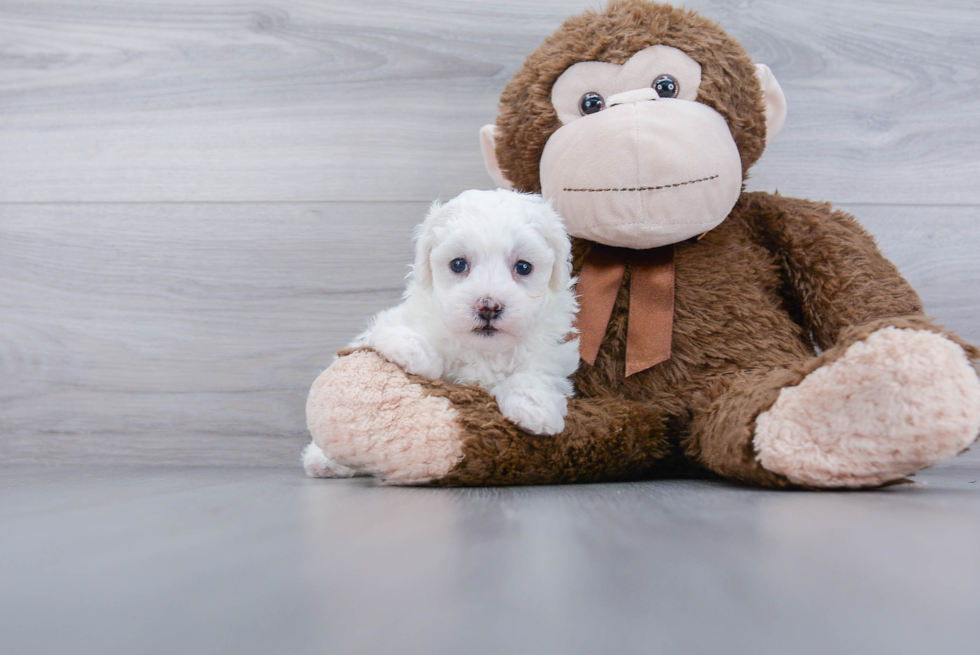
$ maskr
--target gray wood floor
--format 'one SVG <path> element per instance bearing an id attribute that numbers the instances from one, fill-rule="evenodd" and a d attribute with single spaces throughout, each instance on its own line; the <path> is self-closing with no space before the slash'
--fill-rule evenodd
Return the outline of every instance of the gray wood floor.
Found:
<path id="1" fill-rule="evenodd" d="M 770 493 L 714 482 L 673 481 L 528 489 L 468 490 L 391 489 L 357 481 L 306 480 L 298 467 L 306 389 L 371 313 L 397 300 L 410 255 L 409 232 L 433 199 L 491 184 L 480 159 L 476 130 L 493 120 L 500 91 L 527 54 L 566 17 L 598 1 L 314 1 L 126 0 L 0 2 L 0 650 L 14 653 L 315 652 L 976 653 L 980 645 L 975 609 L 980 597 L 980 460 L 972 453 L 918 476 L 919 486 L 852 494 Z M 788 123 L 754 170 L 748 187 L 834 202 L 860 219 L 923 296 L 931 316 L 980 343 L 980 9 L 975 0 L 696 1 L 687 4 L 718 20 L 779 78 L 790 104 Z"/>
<path id="2" fill-rule="evenodd" d="M 980 481 L 980 459 L 959 459 L 918 476 L 920 486 L 857 493 L 781 493 L 748 489 L 719 482 L 669 481 L 564 487 L 442 490 L 378 487 L 366 480 L 314 481 L 284 469 L 132 468 L 0 468 L 0 627 L 4 652 L 18 655 L 183 653 L 301 654 L 312 653 L 495 653 L 628 654 L 755 653 L 761 655 L 975 654 L 980 648 Z"/>

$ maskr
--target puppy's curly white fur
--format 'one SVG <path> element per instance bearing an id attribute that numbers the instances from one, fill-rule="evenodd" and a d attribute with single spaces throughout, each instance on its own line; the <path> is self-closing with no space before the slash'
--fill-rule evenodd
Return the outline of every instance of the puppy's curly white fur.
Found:
<path id="1" fill-rule="evenodd" d="M 570 377 L 578 367 L 579 353 L 573 324 L 577 307 L 571 275 L 570 243 L 560 217 L 542 197 L 498 189 L 493 191 L 469 190 L 445 204 L 435 203 L 415 233 L 415 259 L 402 304 L 380 312 L 350 346 L 369 346 L 408 372 L 453 383 L 482 385 L 495 397 L 502 413 L 529 432 L 545 436 L 563 431 L 568 398 L 574 393 Z M 351 475 L 349 469 L 333 471 L 315 444 L 303 452 L 307 474 L 323 477 Z"/>

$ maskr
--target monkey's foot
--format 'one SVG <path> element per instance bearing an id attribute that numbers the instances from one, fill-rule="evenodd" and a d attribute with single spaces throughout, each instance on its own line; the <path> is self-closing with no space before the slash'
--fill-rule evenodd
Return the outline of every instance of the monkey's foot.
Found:
<path id="1" fill-rule="evenodd" d="M 942 335 L 933 332 L 887 327 L 848 347 L 840 358 L 810 373 L 798 386 L 784 388 L 771 408 L 757 417 L 754 444 L 760 465 L 800 485 L 829 488 L 853 488 L 875 486 L 898 479 L 954 455 L 971 445 L 980 431 L 980 380 L 962 348 Z"/>
<path id="2" fill-rule="evenodd" d="M 359 473 L 370 474 L 396 484 L 421 484 L 445 476 L 462 458 L 461 433 L 456 412 L 447 398 L 427 395 L 422 385 L 412 382 L 398 366 L 384 360 L 373 351 L 361 350 L 338 359 L 314 381 L 307 402 L 307 424 L 315 442 L 330 461 Z"/>

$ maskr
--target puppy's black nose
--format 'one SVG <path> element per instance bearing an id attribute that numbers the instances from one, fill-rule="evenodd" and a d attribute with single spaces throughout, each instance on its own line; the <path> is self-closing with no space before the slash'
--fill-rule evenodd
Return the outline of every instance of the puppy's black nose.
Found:
<path id="1" fill-rule="evenodd" d="M 489 297 L 485 297 L 476 302 L 476 309 L 479 316 L 484 320 L 489 321 L 498 318 L 503 310 L 503 305 L 499 302 Z"/>

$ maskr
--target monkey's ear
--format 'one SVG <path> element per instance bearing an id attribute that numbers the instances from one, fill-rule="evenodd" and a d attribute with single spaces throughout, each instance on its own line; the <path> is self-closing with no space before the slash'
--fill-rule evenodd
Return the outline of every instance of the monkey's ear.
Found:
<path id="1" fill-rule="evenodd" d="M 496 157 L 495 144 L 496 129 L 494 124 L 489 124 L 482 127 L 480 131 L 480 138 L 481 148 L 486 168 L 494 182 L 499 188 L 508 189 L 513 189 L 512 184 L 507 180 L 504 177 Z"/>
<path id="2" fill-rule="evenodd" d="M 765 111 L 766 121 L 766 142 L 769 143 L 782 128 L 787 114 L 787 106 L 785 97 L 779 84 L 769 67 L 764 64 L 756 64 L 755 72 L 761 86 L 766 107 Z"/>

